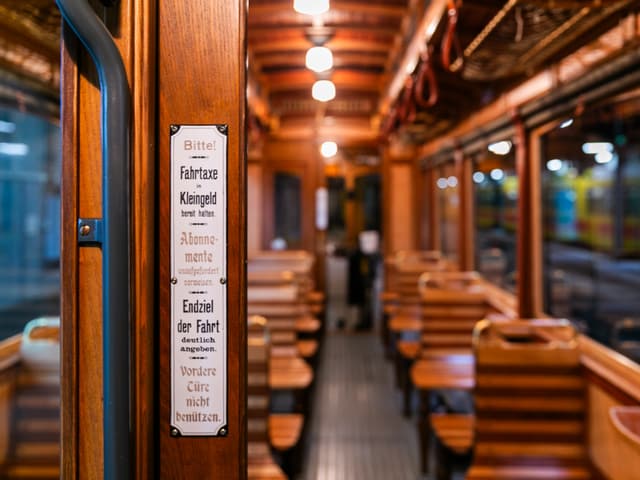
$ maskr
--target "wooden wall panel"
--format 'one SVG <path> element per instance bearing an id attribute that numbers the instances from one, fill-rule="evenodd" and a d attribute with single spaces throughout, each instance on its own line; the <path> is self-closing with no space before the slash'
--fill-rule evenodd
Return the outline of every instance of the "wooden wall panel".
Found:
<path id="1" fill-rule="evenodd" d="M 157 274 L 155 263 L 156 161 L 157 152 L 156 141 L 156 14 L 157 2 L 150 0 L 137 0 L 131 4 L 130 15 L 135 20 L 131 32 L 133 43 L 131 48 L 132 94 L 133 133 L 132 142 L 132 232 L 133 238 L 131 279 L 132 283 L 133 314 L 132 347 L 133 389 L 132 393 L 134 436 L 134 478 L 144 480 L 156 477 L 155 446 L 155 369 L 156 311 L 157 297 L 155 285 Z"/>
<path id="2" fill-rule="evenodd" d="M 158 140 L 159 162 L 158 170 L 159 226 L 158 252 L 159 272 L 159 376 L 157 430 L 159 441 L 159 470 L 157 478 L 174 480 L 216 478 L 232 480 L 246 477 L 246 449 L 245 426 L 246 396 L 246 286 L 245 271 L 246 249 L 246 168 L 244 127 L 245 117 L 245 3 L 222 0 L 165 0 L 158 5 L 158 114 Z M 228 435 L 224 437 L 170 437 L 169 432 L 170 404 L 170 344 L 169 207 L 170 187 L 169 128 L 171 124 L 228 124 L 228 193 L 227 256 L 228 306 L 227 310 L 228 406 Z"/>
<path id="3" fill-rule="evenodd" d="M 474 188 L 472 179 L 473 171 L 473 163 L 471 158 L 458 151 L 455 156 L 455 161 L 456 177 L 458 178 L 460 207 L 459 208 L 459 227 L 458 242 L 459 268 L 463 271 L 470 271 L 474 269 L 475 265 L 475 254 L 474 243 L 475 237 L 474 218 L 474 197 L 473 199 Z"/>
<path id="4" fill-rule="evenodd" d="M 79 217 L 101 217 L 101 175 L 100 102 L 94 64 L 69 29 L 64 27 L 62 57 L 62 124 L 63 128 L 61 309 L 62 321 L 62 431 L 63 479 L 102 478 L 103 463 L 102 448 L 102 309 L 101 271 L 102 257 L 100 249 L 93 247 L 77 248 L 76 222 Z M 151 0 L 129 0 L 120 2 L 117 7 L 99 9 L 120 51 L 128 74 L 132 97 L 131 212 L 132 216 L 131 267 L 132 351 L 132 413 L 134 461 L 133 470 L 134 478 L 154 478 L 153 404 L 154 400 L 153 344 L 155 339 L 154 247 L 155 99 L 155 3 Z"/>
<path id="5" fill-rule="evenodd" d="M 425 191 L 427 206 L 427 249 L 434 250 L 441 250 L 441 211 L 439 203 L 439 197 L 436 185 L 438 177 L 438 173 L 436 168 L 429 168 L 425 173 Z"/>
<path id="6" fill-rule="evenodd" d="M 414 183 L 414 166 L 408 162 L 393 163 L 389 164 L 389 175 L 386 179 L 388 191 L 388 204 L 387 204 L 389 219 L 385 233 L 388 240 L 388 253 L 400 250 L 410 250 L 416 248 L 416 237 L 417 227 L 415 210 Z"/>
<path id="7" fill-rule="evenodd" d="M 520 118 L 516 115 L 514 119 L 516 130 L 515 142 L 516 146 L 516 166 L 518 181 L 517 263 L 518 280 L 517 287 L 519 314 L 520 318 L 536 318 L 543 314 L 542 271 L 542 239 L 540 161 L 541 156 L 539 134 L 531 135 L 526 130 Z"/>
<path id="8" fill-rule="evenodd" d="M 622 405 L 620 401 L 616 400 L 599 386 L 592 383 L 588 389 L 588 398 L 590 409 L 588 421 L 589 435 L 589 453 L 593 461 L 600 471 L 606 474 L 609 478 L 617 480 L 632 480 L 637 479 L 638 471 L 640 471 L 640 445 L 635 445 L 615 428 L 609 414 L 611 408 Z"/>
<path id="9" fill-rule="evenodd" d="M 262 250 L 263 238 L 263 222 L 264 216 L 262 211 L 265 200 L 263 193 L 263 168 L 261 163 L 249 162 L 247 168 L 247 250 L 249 257 L 254 252 Z"/>
<path id="10" fill-rule="evenodd" d="M 79 106 L 78 73 L 75 60 L 78 55 L 77 43 L 70 29 L 65 25 L 62 29 L 63 41 L 61 59 L 61 118 L 63 155 L 61 179 L 61 357 L 61 426 L 62 456 L 61 477 L 67 479 L 78 479 L 78 403 L 78 364 L 77 359 L 79 348 L 77 340 L 78 326 L 78 301 L 76 288 L 78 273 L 78 251 L 76 239 L 77 200 L 78 168 L 77 141 L 79 126 L 77 121 Z"/>
<path id="11" fill-rule="evenodd" d="M 78 320 L 76 334 L 78 349 L 76 358 L 78 371 L 78 428 L 77 448 L 78 478 L 101 478 L 103 469 L 102 404 L 102 257 L 100 249 L 87 247 L 79 249 L 77 270 L 78 300 L 77 310 Z M 77 139 L 77 173 L 78 177 L 77 192 L 77 215 L 81 218 L 98 218 L 102 216 L 101 156 L 95 152 L 100 152 L 100 100 L 96 74 L 89 56 L 83 51 L 78 57 L 82 74 L 78 81 L 79 116 L 77 120 L 80 126 Z M 65 297 L 65 290 L 74 286 L 63 283 L 62 299 Z M 64 197 L 71 192 L 63 191 Z"/>

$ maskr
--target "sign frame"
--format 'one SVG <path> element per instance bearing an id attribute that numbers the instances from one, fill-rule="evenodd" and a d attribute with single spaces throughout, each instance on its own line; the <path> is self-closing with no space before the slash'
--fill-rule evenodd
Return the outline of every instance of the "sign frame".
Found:
<path id="1" fill-rule="evenodd" d="M 229 356 L 228 313 L 229 292 L 228 285 L 228 211 L 229 179 L 228 124 L 170 124 L 170 285 L 170 318 L 170 376 L 171 380 L 170 391 L 169 434 L 173 437 L 226 437 L 228 433 L 228 400 L 229 392 L 228 369 Z M 212 217 L 219 211 L 223 216 L 222 220 L 218 220 L 223 231 L 219 238 L 212 234 L 210 238 L 216 238 L 222 255 L 220 260 L 212 264 L 218 266 L 216 273 L 210 273 L 211 287 L 219 289 L 216 297 L 211 299 L 211 292 L 201 291 L 191 293 L 208 294 L 206 298 L 211 300 L 211 314 L 216 309 L 215 300 L 222 301 L 217 309 L 222 311 L 216 319 L 220 323 L 206 321 L 207 325 L 217 326 L 222 341 L 215 344 L 224 351 L 222 353 L 213 349 L 216 359 L 221 365 L 215 364 L 213 376 L 222 377 L 212 391 L 208 390 L 212 384 L 197 384 L 207 385 L 207 404 L 213 399 L 221 397 L 220 401 L 222 409 L 219 417 L 213 412 L 213 420 L 203 420 L 203 429 L 185 430 L 184 425 L 176 420 L 176 410 L 179 399 L 184 400 L 184 396 L 177 395 L 178 368 L 176 367 L 177 353 L 180 348 L 177 341 L 177 290 L 181 280 L 176 267 L 177 240 L 180 235 L 175 229 L 177 211 L 181 213 L 180 205 L 176 201 L 177 184 L 175 170 L 179 163 L 178 153 L 185 155 L 184 149 L 176 148 L 176 138 L 187 131 L 202 135 L 204 130 L 213 133 L 212 141 L 221 140 L 222 151 L 215 156 L 211 171 L 217 167 L 222 171 L 220 186 L 214 191 L 209 190 L 208 201 L 214 200 L 211 206 L 216 205 Z M 210 158 L 204 155 L 192 155 L 188 159 L 201 162 Z M 205 222 L 191 224 L 197 226 L 208 226 Z M 191 357 L 192 360 L 207 360 L 203 357 Z M 195 366 L 209 371 L 213 367 Z M 209 227 L 208 232 L 215 229 L 215 225 Z M 220 197 L 216 198 L 216 192 Z"/>

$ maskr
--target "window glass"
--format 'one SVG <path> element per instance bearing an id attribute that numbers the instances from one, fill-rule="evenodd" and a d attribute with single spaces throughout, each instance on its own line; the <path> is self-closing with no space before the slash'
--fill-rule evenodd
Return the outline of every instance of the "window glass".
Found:
<path id="1" fill-rule="evenodd" d="M 508 139 L 490 145 L 486 152 L 482 152 L 475 156 L 473 177 L 475 214 L 475 252 L 477 268 L 490 282 L 515 292 L 517 278 L 516 273 L 516 242 L 518 187 L 518 179 L 515 168 L 515 154 L 513 146 Z"/>
<path id="2" fill-rule="evenodd" d="M 441 214 L 441 249 L 443 254 L 453 262 L 457 261 L 458 255 L 459 212 L 460 208 L 459 185 L 458 179 L 455 175 L 455 169 L 452 162 L 443 166 L 439 169 L 440 174 L 435 183 L 439 193 L 439 210 Z"/>
<path id="3" fill-rule="evenodd" d="M 631 357 L 640 361 L 640 298 L 637 294 L 640 283 L 640 141 L 640 99 L 636 94 L 588 108 L 578 117 L 564 120 L 542 138 L 543 155 L 541 168 L 543 211 L 545 309 L 552 315 L 570 318 L 589 335 Z"/>
<path id="4" fill-rule="evenodd" d="M 59 315 L 60 190 L 61 152 L 59 127 L 40 117 L 0 106 L 0 339 L 19 333 L 30 319 L 42 316 Z"/>
<path id="5" fill-rule="evenodd" d="M 274 206 L 275 228 L 275 236 L 279 243 L 286 248 L 299 248 L 302 240 L 301 225 L 301 180 L 299 176 L 293 174 L 281 172 L 277 172 L 274 176 L 274 185 L 275 199 Z"/>
<path id="6" fill-rule="evenodd" d="M 356 222 L 356 231 L 372 230 L 380 232 L 382 214 L 380 208 L 380 178 L 378 174 L 369 174 L 356 177 L 355 182 Z"/>
<path id="7" fill-rule="evenodd" d="M 346 183 L 344 177 L 338 177 L 332 176 L 327 178 L 329 218 L 327 235 L 329 241 L 339 243 L 343 242 L 346 237 L 345 206 L 347 194 L 346 187 Z"/>

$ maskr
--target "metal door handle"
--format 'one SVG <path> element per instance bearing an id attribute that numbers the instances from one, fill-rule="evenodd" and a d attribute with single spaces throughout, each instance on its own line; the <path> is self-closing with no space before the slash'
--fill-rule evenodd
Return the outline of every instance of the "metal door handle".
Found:
<path id="1" fill-rule="evenodd" d="M 90 6 L 87 0 L 55 0 L 64 19 L 83 44 L 93 59 L 99 76 L 101 96 L 101 122 L 103 177 L 103 219 L 94 219 L 90 222 L 79 221 L 78 230 L 79 241 L 88 236 L 92 244 L 100 244 L 102 249 L 103 291 L 103 354 L 104 434 L 104 480 L 127 480 L 131 477 L 130 376 L 130 349 L 129 232 L 130 211 L 129 203 L 130 163 L 130 90 L 121 56 L 109 32 Z M 107 5 L 115 2 L 102 0 Z"/>

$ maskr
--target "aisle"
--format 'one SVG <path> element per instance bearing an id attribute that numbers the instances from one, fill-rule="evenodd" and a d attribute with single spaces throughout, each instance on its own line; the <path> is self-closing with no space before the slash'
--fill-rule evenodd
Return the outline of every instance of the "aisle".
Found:
<path id="1" fill-rule="evenodd" d="M 307 452 L 300 480 L 415 480 L 420 478 L 418 463 L 417 434 L 414 422 L 401 416 L 401 398 L 398 390 L 394 388 L 391 363 L 385 362 L 379 338 L 372 333 L 360 334 L 333 333 L 326 336 L 318 375 Z"/>

